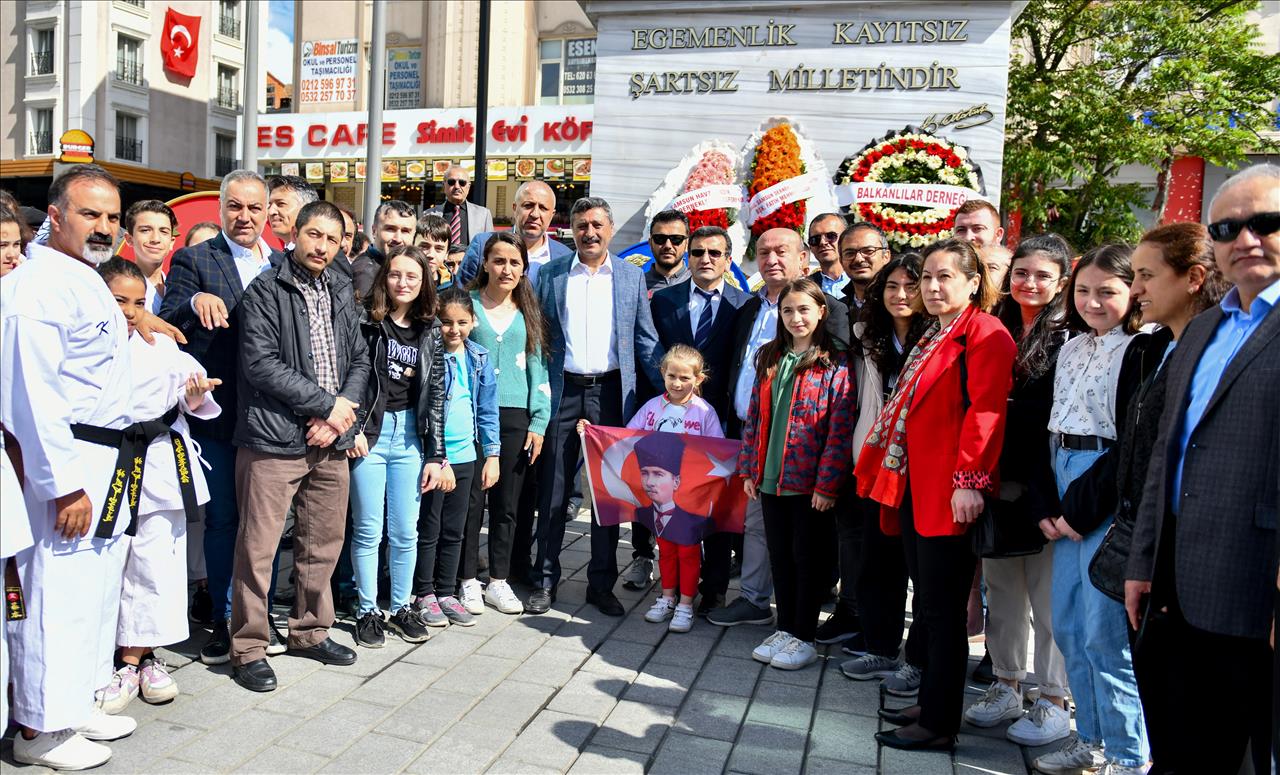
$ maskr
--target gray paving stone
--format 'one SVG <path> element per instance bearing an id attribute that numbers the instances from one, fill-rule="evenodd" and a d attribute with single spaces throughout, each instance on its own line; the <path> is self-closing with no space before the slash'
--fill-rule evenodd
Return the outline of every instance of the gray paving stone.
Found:
<path id="1" fill-rule="evenodd" d="M 664 741 L 649 771 L 650 775 L 720 775 L 732 749 L 732 744 L 728 742 L 676 733 L 671 733 Z"/>
<path id="2" fill-rule="evenodd" d="M 715 655 L 711 657 L 701 666 L 694 690 L 704 690 L 750 697 L 754 691 L 764 665 L 754 660 Z"/>
<path id="3" fill-rule="evenodd" d="M 433 636 L 431 640 L 404 655 L 402 661 L 415 664 L 422 664 L 448 670 L 485 643 L 486 638 L 480 635 L 467 633 L 461 628 L 446 628 L 442 631 L 433 627 Z"/>
<path id="4" fill-rule="evenodd" d="M 205 763 L 198 763 L 169 758 L 154 760 L 152 765 L 156 773 L 166 775 L 213 775 L 217 770 Z M 52 773 L 56 771 L 41 768 L 23 769 L 23 774 L 29 773 Z"/>
<path id="5" fill-rule="evenodd" d="M 362 735 L 370 730 L 390 712 L 388 708 L 348 698 L 337 703 L 326 712 L 303 723 L 277 741 L 278 745 L 319 754 L 331 758 L 344 750 L 354 738 Z"/>
<path id="6" fill-rule="evenodd" d="M 320 771 L 337 775 L 349 775 L 353 773 L 361 773 L 367 775 L 377 775 L 397 773 L 423 750 L 425 746 L 408 743 L 402 739 L 370 732 L 360 737 Z"/>
<path id="7" fill-rule="evenodd" d="M 960 737 L 954 757 L 956 772 L 966 775 L 970 773 L 987 773 L 1005 775 L 1025 775 L 1027 769 L 1022 750 L 1002 737 L 997 738 L 967 734 L 972 729 L 966 725 L 964 732 Z"/>
<path id="8" fill-rule="evenodd" d="M 563 772 L 573 764 L 587 740 L 597 729 L 595 724 L 578 717 L 548 709 L 540 712 L 507 749 L 491 770 L 502 772 L 500 765 L 509 760 L 550 768 L 557 772 Z"/>
<path id="9" fill-rule="evenodd" d="M 592 745 L 598 745 L 643 753 L 652 753 L 674 720 L 674 709 L 662 708 L 622 700 L 613 710 L 591 741 Z"/>
<path id="10" fill-rule="evenodd" d="M 298 718 L 252 708 L 215 720 L 210 731 L 177 748 L 168 758 L 181 760 L 197 764 L 218 763 L 218 769 L 228 769 L 236 766 L 300 723 Z"/>
<path id="11" fill-rule="evenodd" d="M 725 629 L 725 633 L 715 648 L 715 653 L 740 659 L 750 659 L 753 649 L 762 643 L 774 630 L 772 626 L 756 625 L 739 625 Z"/>
<path id="12" fill-rule="evenodd" d="M 370 678 L 348 695 L 350 699 L 363 701 L 383 706 L 397 707 L 428 687 L 445 673 L 444 669 L 432 666 L 403 662 L 396 662 L 388 666 L 380 673 Z"/>
<path id="13" fill-rule="evenodd" d="M 554 768 L 522 761 L 511 757 L 509 753 L 504 753 L 485 771 L 489 775 L 560 775 L 565 771 L 561 768 Z"/>
<path id="14" fill-rule="evenodd" d="M 463 659 L 433 684 L 433 688 L 475 696 L 482 695 L 498 684 L 519 665 L 518 660 L 472 654 Z"/>
<path id="15" fill-rule="evenodd" d="M 364 682 L 362 676 L 320 670 L 305 680 L 283 689 L 279 689 L 266 695 L 266 699 L 257 705 L 264 710 L 307 718 L 315 715 L 352 692 Z M 236 690 L 252 696 L 258 696 L 236 685 Z"/>
<path id="16" fill-rule="evenodd" d="M 753 722 L 808 730 L 816 693 L 814 689 L 761 681 L 746 715 L 748 722 Z"/>
<path id="17" fill-rule="evenodd" d="M 472 627 L 460 628 L 451 627 L 450 629 L 462 629 L 471 634 L 476 634 L 486 637 L 491 637 L 503 631 L 515 621 L 517 617 L 500 613 L 492 609 L 486 609 L 485 613 L 475 616 Z"/>
<path id="18" fill-rule="evenodd" d="M 675 726 L 677 731 L 706 738 L 717 739 L 731 742 L 735 740 L 747 710 L 748 698 L 699 690 L 695 690 L 689 694 L 685 703 L 679 712 Z"/>
<path id="19" fill-rule="evenodd" d="M 246 710 L 261 700 L 263 696 L 244 689 L 238 685 L 229 681 L 204 692 L 197 698 L 180 695 L 166 707 L 165 720 L 178 725 L 203 729 L 210 729 L 222 723 L 228 718 Z"/>
<path id="20" fill-rule="evenodd" d="M 623 695 L 623 699 L 655 705 L 678 707 L 693 684 L 698 674 L 697 667 L 650 663 L 646 665 Z"/>
<path id="21" fill-rule="evenodd" d="M 328 763 L 328 759 L 317 754 L 281 747 L 273 746 L 263 750 L 236 770 L 236 772 L 259 774 L 264 773 L 280 773 L 285 775 L 311 773 L 317 772 Z"/>
<path id="22" fill-rule="evenodd" d="M 490 691 L 460 722 L 509 731 L 514 735 L 532 719 L 544 705 L 555 690 L 548 686 L 517 681 L 508 678 Z"/>
<path id="23" fill-rule="evenodd" d="M 525 681 L 547 685 L 558 688 L 564 686 L 591 655 L 590 651 L 580 646 L 576 648 L 563 648 L 552 638 L 535 651 L 512 673 L 512 677 Z"/>
<path id="24" fill-rule="evenodd" d="M 881 771 L 884 775 L 955 775 L 951 756 L 944 752 L 903 751 L 889 748 L 882 748 Z"/>
<path id="25" fill-rule="evenodd" d="M 514 738 L 514 734 L 484 726 L 459 723 L 451 727 L 406 768 L 406 772 L 413 774 L 425 774 L 461 775 L 465 773 L 483 773 Z"/>
<path id="26" fill-rule="evenodd" d="M 757 723 L 749 720 L 744 726 L 731 754 L 728 765 L 730 771 L 743 773 L 747 775 L 782 775 L 786 773 L 800 773 L 805 749 L 806 731 Z"/>
<path id="27" fill-rule="evenodd" d="M 653 645 L 657 645 L 668 633 L 666 623 L 655 624 L 646 621 L 641 617 L 628 617 L 610 637 L 622 640 Z"/>
<path id="28" fill-rule="evenodd" d="M 704 636 L 703 633 L 719 636 L 719 628 L 706 624 L 704 620 L 698 619 L 690 633 L 670 633 L 655 650 L 651 658 L 651 662 L 684 666 L 700 666 L 709 656 L 717 641 L 715 637 Z M 712 628 L 717 631 L 710 634 Z"/>
<path id="29" fill-rule="evenodd" d="M 210 688 L 232 682 L 232 671 L 230 665 L 208 666 L 198 662 L 194 662 L 171 672 L 182 694 L 195 696 Z"/>
<path id="30" fill-rule="evenodd" d="M 163 720 L 151 720 L 139 725 L 135 732 L 128 737 L 111 743 L 112 758 L 108 763 L 113 771 L 134 772 L 150 768 L 138 766 L 169 754 L 202 734 L 203 730 L 177 724 Z M 143 704 L 140 700 L 136 704 Z"/>
<path id="31" fill-rule="evenodd" d="M 628 681 L 632 681 L 653 652 L 652 646 L 645 644 L 619 640 L 612 640 L 604 644 L 583 664 L 582 671 L 602 675 L 619 678 Z"/>
<path id="32" fill-rule="evenodd" d="M 392 632 L 388 630 L 384 647 L 376 649 L 371 649 L 355 646 L 352 638 L 338 639 L 357 651 L 357 662 L 348 666 L 323 666 L 321 669 L 366 677 L 371 676 L 382 671 L 389 665 L 401 660 L 408 654 L 427 644 L 413 644 L 404 642 Z M 309 660 L 290 660 L 294 661 L 311 661 Z"/>
<path id="33" fill-rule="evenodd" d="M 374 728 L 374 732 L 424 743 L 433 741 L 467 712 L 477 702 L 477 697 L 444 691 L 437 688 L 431 688 L 422 692 L 386 717 Z"/>
<path id="34" fill-rule="evenodd" d="M 874 767 L 877 760 L 877 744 L 873 736 L 879 729 L 878 721 L 869 717 L 823 710 L 815 712 L 809 736 L 809 758 L 816 757 Z"/>
<path id="35" fill-rule="evenodd" d="M 596 621 L 583 616 L 591 616 L 590 606 L 582 606 L 571 619 L 562 623 L 555 631 L 552 637 L 569 639 L 575 641 L 588 648 L 594 650 L 601 645 L 617 625 L 617 619 L 612 619 Z"/>
<path id="36" fill-rule="evenodd" d="M 853 764 L 844 761 L 827 759 L 811 755 L 806 759 L 804 775 L 878 775 L 875 766 L 871 767 Z"/>
<path id="37" fill-rule="evenodd" d="M 519 660 L 525 660 L 548 640 L 548 634 L 527 628 L 512 625 L 502 631 L 499 635 L 490 637 L 488 641 L 478 649 L 476 653 Z M 495 612 L 495 617 L 511 618 Z"/>
<path id="38" fill-rule="evenodd" d="M 574 676 L 555 696 L 548 705 L 549 709 L 599 722 L 604 720 L 617 704 L 618 698 L 629 684 L 622 679 L 582 672 Z"/>
<path id="39" fill-rule="evenodd" d="M 567 775 L 643 775 L 648 759 L 648 754 L 599 746 L 590 746 L 578 759 Z"/>
<path id="40" fill-rule="evenodd" d="M 818 703 L 819 708 L 868 716 L 875 718 L 880 704 L 880 680 L 856 681 L 845 677 L 839 670 L 839 660 L 830 660 L 819 692 Z"/>
<path id="41" fill-rule="evenodd" d="M 581 602 L 572 603 L 559 599 L 546 613 L 537 615 L 522 615 L 513 626 L 529 629 L 548 634 L 553 634 L 566 622 L 572 618 L 575 611 L 581 607 Z"/>
<path id="42" fill-rule="evenodd" d="M 818 662 L 798 670 L 785 670 L 769 667 L 764 671 L 763 680 L 778 683 L 817 688 L 822 678 L 826 662 L 820 651 Z M 841 680 L 850 680 L 841 675 Z"/>

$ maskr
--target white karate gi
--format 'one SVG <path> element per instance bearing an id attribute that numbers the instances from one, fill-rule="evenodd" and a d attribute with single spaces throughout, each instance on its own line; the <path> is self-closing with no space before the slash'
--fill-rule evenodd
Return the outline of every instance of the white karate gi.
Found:
<path id="1" fill-rule="evenodd" d="M 6 452 L 4 442 L 0 437 L 0 573 L 9 558 L 32 546 L 33 542 L 30 523 L 19 480 Z M 9 664 L 5 620 L 0 618 L 0 728 L 8 726 L 8 694 Z"/>
<path id="2" fill-rule="evenodd" d="M 16 721 L 43 733 L 81 726 L 88 722 L 102 665 L 110 669 L 125 544 L 118 539 L 129 523 L 127 496 L 110 538 L 94 537 L 115 466 L 118 450 L 72 439 L 72 423 L 119 429 L 129 426 L 130 361 L 125 320 L 102 278 L 86 264 L 35 242 L 28 246 L 28 260 L 7 275 L 0 291 L 0 420 L 19 442 L 24 460 L 25 498 L 35 545 L 16 555 L 27 606 L 27 618 L 9 626 L 15 690 L 12 714 Z M 90 499 L 92 522 L 86 536 L 69 540 L 55 533 L 56 498 L 82 489 Z"/>
<path id="3" fill-rule="evenodd" d="M 124 572 L 115 644 L 121 646 L 161 646 L 184 641 L 188 636 L 186 588 L 187 584 L 186 560 L 187 518 L 178 481 L 174 450 L 167 433 L 151 442 L 147 452 L 136 535 L 123 538 L 129 545 Z M 156 335 L 154 345 L 149 345 L 135 332 L 129 340 L 132 363 L 132 388 L 130 414 L 138 421 L 160 418 L 176 405 L 181 410 L 171 427 L 183 436 L 188 452 L 188 468 L 199 505 L 209 501 L 209 494 L 197 448 L 191 443 L 185 412 L 205 420 L 219 416 L 221 409 L 210 392 L 196 411 L 188 410 L 184 395 L 186 381 L 193 373 L 208 374 L 192 356 L 180 350 L 170 338 Z"/>

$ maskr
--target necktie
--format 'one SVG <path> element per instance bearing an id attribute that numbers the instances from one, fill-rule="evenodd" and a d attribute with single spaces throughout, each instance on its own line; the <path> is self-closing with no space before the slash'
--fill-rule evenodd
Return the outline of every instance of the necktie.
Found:
<path id="1" fill-rule="evenodd" d="M 661 534 L 665 528 L 667 523 L 673 514 L 675 509 L 668 511 L 658 511 L 655 516 L 655 531 L 659 534 Z"/>
<path id="2" fill-rule="evenodd" d="M 461 244 L 461 218 L 460 213 L 461 207 L 455 206 L 453 210 L 451 225 L 451 235 L 450 240 L 451 244 Z"/>
<path id="3" fill-rule="evenodd" d="M 711 331 L 714 315 L 712 302 L 720 292 L 716 291 L 709 292 L 695 286 L 694 291 L 705 300 L 700 314 L 695 332 L 694 343 L 697 349 L 704 350 Z"/>

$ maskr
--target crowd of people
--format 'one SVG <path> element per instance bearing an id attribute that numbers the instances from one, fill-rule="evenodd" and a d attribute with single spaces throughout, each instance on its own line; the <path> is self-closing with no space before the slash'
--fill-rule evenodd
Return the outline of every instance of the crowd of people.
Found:
<path id="1" fill-rule="evenodd" d="M 542 615 L 556 603 L 566 522 L 575 514 L 585 424 L 741 439 L 737 470 L 747 497 L 743 534 L 713 533 L 700 542 L 677 537 L 673 488 L 683 441 L 663 433 L 635 445 L 651 512 L 632 524 L 633 559 L 621 575 L 624 587 L 660 590 L 644 619 L 678 634 L 699 626 L 772 625 L 750 657 L 779 670 L 805 669 L 838 644 L 845 675 L 916 703 L 879 712 L 893 729 L 875 737 L 894 749 L 952 750 L 964 725 L 1006 728 L 1015 743 L 1061 746 L 1034 762 L 1041 773 L 1235 772 L 1249 756 L 1257 773 L 1271 768 L 1272 699 L 1240 683 L 1272 685 L 1280 485 L 1280 313 L 1280 167 L 1258 164 L 1227 180 L 1210 201 L 1207 222 L 1157 225 L 1135 243 L 1072 247 L 1056 233 L 1026 235 L 1009 251 L 994 206 L 974 199 L 957 210 L 953 237 L 897 255 L 877 226 L 824 212 L 806 230 L 769 229 L 753 245 L 762 286 L 747 290 L 732 280 L 730 233 L 668 209 L 649 223 L 650 269 L 615 256 L 610 203 L 588 196 L 571 205 L 572 250 L 548 234 L 556 194 L 537 180 L 519 186 L 505 232 L 466 200 L 465 169 L 450 170 L 449 201 L 421 215 L 407 202 L 385 201 L 373 214 L 366 248 L 354 213 L 321 199 L 304 180 L 239 170 L 222 178 L 219 220 L 180 231 L 172 209 L 152 199 L 122 208 L 117 182 L 99 166 L 74 165 L 52 183 L 45 227 L 33 237 L 11 197 L 0 202 L 0 420 L 4 425 L 2 555 L 6 560 L 6 684 L 12 683 L 15 760 L 64 770 L 98 766 L 111 756 L 107 742 L 132 733 L 129 703 L 172 701 L 178 686 L 156 649 L 188 638 L 188 617 L 211 626 L 201 662 L 231 665 L 236 683 L 258 693 L 277 688 L 270 657 L 283 653 L 345 666 L 392 634 L 415 644 L 486 613 Z M 617 596 L 619 527 L 591 521 L 586 601 L 608 617 L 626 612 Z M 292 518 L 293 601 L 285 629 L 272 616 L 282 539 Z M 965 709 L 969 637 L 985 627 L 991 685 Z M 331 636 L 339 608 L 355 616 L 355 650 Z M 122 229 L 135 260 L 112 256 Z"/>

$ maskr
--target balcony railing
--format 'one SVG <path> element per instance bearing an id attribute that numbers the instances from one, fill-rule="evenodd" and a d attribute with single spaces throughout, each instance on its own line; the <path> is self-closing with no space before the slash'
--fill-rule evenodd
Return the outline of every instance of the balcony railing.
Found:
<path id="1" fill-rule="evenodd" d="M 122 82 L 135 85 L 142 85 L 143 81 L 143 70 L 142 63 L 136 61 L 118 60 L 116 70 L 116 79 Z"/>
<path id="2" fill-rule="evenodd" d="M 217 105 L 222 108 L 235 109 L 239 107 L 239 94 L 237 89 L 228 87 L 219 87 L 217 98 Z"/>
<path id="3" fill-rule="evenodd" d="M 142 162 L 142 141 L 133 138 L 125 137 L 116 137 L 116 158 L 127 161 Z"/>
<path id="4" fill-rule="evenodd" d="M 47 155 L 52 153 L 52 132 L 36 132 L 31 134 L 30 138 L 31 148 L 31 153 L 35 155 Z"/>
<path id="5" fill-rule="evenodd" d="M 241 22 L 237 17 L 227 14 L 220 14 L 219 19 L 219 34 L 228 37 L 236 39 L 240 39 Z"/>
<path id="6" fill-rule="evenodd" d="M 218 176 L 224 176 L 239 168 L 240 161 L 233 157 L 219 155 L 215 157 L 215 174 Z"/>
<path id="7" fill-rule="evenodd" d="M 36 51 L 31 54 L 31 75 L 38 75 L 53 74 L 53 51 Z"/>

